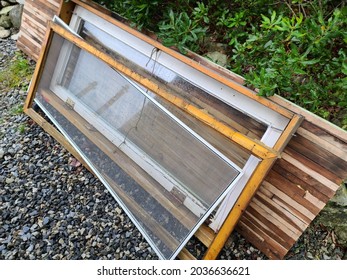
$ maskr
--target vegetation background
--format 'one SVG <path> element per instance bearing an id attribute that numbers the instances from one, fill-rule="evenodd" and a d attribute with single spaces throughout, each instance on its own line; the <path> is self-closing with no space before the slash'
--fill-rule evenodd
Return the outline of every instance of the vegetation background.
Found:
<path id="1" fill-rule="evenodd" d="M 247 86 L 258 90 L 259 94 L 267 96 L 278 94 L 347 130 L 347 0 L 281 0 L 277 1 L 259 0 L 235 0 L 231 1 L 211 0 L 194 1 L 188 0 L 94 0 L 129 20 L 135 28 L 153 31 L 166 46 L 175 46 L 184 54 L 188 49 L 203 55 L 213 46 L 228 57 L 226 68 L 245 77 Z"/>

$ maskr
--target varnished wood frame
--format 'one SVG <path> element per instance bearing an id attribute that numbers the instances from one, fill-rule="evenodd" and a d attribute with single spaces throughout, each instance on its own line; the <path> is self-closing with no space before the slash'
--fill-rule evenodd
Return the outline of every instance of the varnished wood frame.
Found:
<path id="1" fill-rule="evenodd" d="M 251 151 L 252 154 L 262 159 L 262 161 L 246 185 L 244 189 L 219 232 L 215 235 L 207 226 L 202 226 L 195 235 L 209 248 L 204 259 L 215 259 L 218 255 L 223 247 L 228 237 L 235 227 L 237 222 L 261 183 L 279 155 L 279 152 L 283 149 L 290 138 L 300 124 L 303 119 L 299 116 L 292 113 L 290 122 L 273 149 L 270 148 L 239 133 L 224 127 L 224 126 L 204 112 L 196 108 L 185 105 L 181 108 L 206 123 L 228 137 L 232 141 Z M 43 70 L 41 66 L 45 63 L 48 48 L 50 47 L 53 31 L 82 48 L 97 56 L 113 67 L 118 66 L 123 73 L 131 78 L 137 78 L 141 84 L 148 88 L 150 85 L 146 84 L 147 81 L 138 76 L 130 69 L 123 68 L 125 65 L 120 65 L 111 58 L 100 52 L 77 37 L 55 24 L 51 23 L 47 32 L 44 46 L 39 57 L 38 64 L 32 79 L 32 85 L 29 90 L 27 99 L 23 110 L 27 114 L 41 126 L 88 168 L 88 166 L 70 143 L 66 140 L 62 134 L 45 120 L 31 108 L 35 93 L 37 89 L 37 83 L 41 76 Z M 178 257 L 185 258 L 193 258 L 184 248 Z M 170 96 L 163 94 L 162 97 L 167 98 L 170 102 Z M 177 106 L 182 103 L 174 104 Z M 179 57 L 181 55 L 175 52 Z"/>

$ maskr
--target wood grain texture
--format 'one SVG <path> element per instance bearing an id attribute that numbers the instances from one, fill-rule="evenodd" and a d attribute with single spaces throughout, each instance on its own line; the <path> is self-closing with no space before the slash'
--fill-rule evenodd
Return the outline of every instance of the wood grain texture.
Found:
<path id="1" fill-rule="evenodd" d="M 283 151 L 282 158 L 276 162 L 239 222 L 237 229 L 243 236 L 271 259 L 283 259 L 296 241 L 326 204 L 334 195 L 339 186 L 347 177 L 347 145 L 346 134 L 332 124 L 328 125 L 324 120 L 295 107 L 297 113 L 310 117 L 303 121 L 295 136 L 291 140 Z M 288 102 L 288 108 L 293 108 L 292 104 Z M 281 105 L 287 104 L 281 98 Z"/>
<path id="2" fill-rule="evenodd" d="M 42 0 L 29 0 L 25 1 L 22 18 L 22 22 L 17 43 L 17 47 L 25 53 L 31 58 L 36 61 L 38 60 L 41 49 L 41 47 L 44 43 L 44 39 L 47 28 L 47 22 L 52 19 L 54 15 L 58 14 L 59 9 L 61 0 L 50 0 L 46 1 Z"/>

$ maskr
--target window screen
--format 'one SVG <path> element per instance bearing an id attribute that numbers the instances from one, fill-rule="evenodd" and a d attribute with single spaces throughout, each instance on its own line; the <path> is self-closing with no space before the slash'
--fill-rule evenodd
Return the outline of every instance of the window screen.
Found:
<path id="1" fill-rule="evenodd" d="M 147 92 L 132 81 L 120 74 L 98 58 L 70 43 L 55 33 L 47 58 L 37 92 L 36 100 L 46 113 L 85 158 L 141 231 L 161 258 L 166 259 L 174 258 L 182 247 L 221 200 L 227 190 L 230 190 L 240 174 L 239 168 L 229 159 L 165 108 Z"/>

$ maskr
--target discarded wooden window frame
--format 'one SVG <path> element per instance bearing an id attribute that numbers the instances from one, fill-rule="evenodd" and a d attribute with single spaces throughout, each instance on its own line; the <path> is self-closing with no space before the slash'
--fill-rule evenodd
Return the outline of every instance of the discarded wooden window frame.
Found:
<path id="1" fill-rule="evenodd" d="M 162 120 L 180 137 L 181 131 L 185 132 L 183 140 L 187 140 L 190 147 L 200 157 L 199 152 L 208 155 L 204 162 L 198 161 L 191 153 L 184 148 L 183 152 L 187 154 L 186 162 L 196 161 L 187 165 L 191 168 L 185 172 L 194 174 L 198 172 L 203 179 L 198 178 L 201 182 L 211 180 L 207 177 L 219 176 L 215 178 L 224 181 L 214 185 L 219 188 L 209 188 L 212 181 L 201 190 L 212 194 L 208 189 L 214 189 L 214 196 L 207 197 L 193 185 L 185 182 L 180 176 L 185 165 L 183 161 L 175 163 L 178 171 L 175 178 L 171 176 L 172 172 L 163 163 L 151 161 L 151 151 L 142 152 L 139 142 L 134 144 L 124 138 L 130 138 L 129 133 L 123 135 L 125 142 L 113 141 L 119 131 L 115 128 L 109 127 L 102 117 L 93 116 L 85 105 L 77 103 L 78 99 L 72 100 L 72 95 L 64 94 L 49 90 L 53 87 L 47 83 L 51 77 L 50 71 L 50 65 L 55 65 L 54 54 L 59 48 L 59 40 L 56 35 L 59 31 L 59 26 L 52 24 L 53 29 L 57 29 L 53 36 L 51 47 L 48 52 L 47 63 L 43 68 L 48 74 L 48 78 L 43 74 L 38 86 L 35 101 L 71 143 L 83 156 L 93 170 L 108 188 L 145 237 L 152 247 L 161 258 L 174 258 L 214 208 L 220 202 L 227 190 L 231 188 L 241 173 L 239 169 L 224 159 L 211 146 L 188 129 L 181 123 L 162 108 L 137 88 L 133 84 L 137 94 L 134 98 L 140 98 L 142 93 L 144 100 L 148 101 L 144 107 L 139 109 L 140 116 L 136 124 L 144 123 L 145 129 L 136 127 L 135 132 L 146 130 L 146 119 L 154 122 L 157 117 Z M 112 181 L 126 183 L 124 179 L 118 181 L 114 178 L 126 176 L 118 171 L 115 175 L 113 170 L 120 170 L 105 161 L 103 153 L 93 150 L 92 157 L 87 155 L 84 149 L 91 150 L 92 146 L 82 139 L 85 135 L 93 144 L 97 144 L 93 138 L 102 139 L 102 135 L 107 137 L 102 141 L 104 146 L 112 144 L 114 154 L 117 148 L 122 151 L 169 192 L 160 193 L 157 189 L 150 189 L 147 196 L 141 193 L 140 187 L 144 189 L 149 187 L 147 182 L 143 185 L 139 185 L 133 182 L 131 193 L 139 193 L 138 200 L 131 201 L 130 196 L 127 191 L 120 188 L 113 188 Z M 144 115 L 151 101 L 156 112 L 163 112 L 164 117 L 156 115 L 150 119 L 152 108 Z M 110 172 L 105 171 L 95 162 L 106 162 L 107 169 L 114 169 Z M 174 144 L 175 138 L 164 138 L 170 144 Z M 172 211 L 177 214 L 165 213 L 163 206 L 168 205 L 167 211 Z M 210 160 L 218 169 L 213 169 L 207 165 Z M 193 178 L 193 182 L 197 175 L 188 174 L 188 179 Z M 138 204 L 141 211 L 134 210 L 134 204 Z M 156 223 L 155 217 L 164 219 Z M 177 143 L 174 152 L 179 153 Z M 168 236 L 176 237 L 172 242 Z M 197 212 L 193 210 L 198 207 L 202 208 Z M 164 118 L 166 115 L 173 125 Z M 63 47 L 68 42 L 65 37 Z M 164 198 L 170 201 L 163 204 Z M 181 151 L 178 157 L 184 157 Z M 107 135 L 107 130 L 114 133 Z M 191 214 L 183 209 L 190 209 Z M 117 82 L 124 77 L 119 76 Z M 161 201 L 155 205 L 156 200 Z M 52 90 L 58 90 L 54 86 Z M 166 150 L 160 150 L 162 154 Z M 111 158 L 116 162 L 117 158 Z M 202 195 L 204 199 L 198 198 Z M 109 70 L 114 71 L 110 66 Z M 128 180 L 129 185 L 132 180 Z M 175 200 L 180 200 L 178 204 Z M 178 166 L 181 163 L 183 167 Z M 82 134 L 77 133 L 79 130 Z"/>
<path id="2" fill-rule="evenodd" d="M 167 55 L 161 50 L 120 28 L 109 22 L 82 6 L 76 6 L 70 22 L 70 26 L 75 32 L 79 32 L 82 26 L 81 22 L 89 23 L 97 28 L 102 28 L 103 32 L 124 44 L 126 46 L 136 46 L 136 50 L 139 50 L 140 54 L 145 56 L 147 63 L 143 62 L 140 66 L 145 68 L 150 60 L 153 60 L 152 56 L 156 56 L 155 63 L 160 64 L 177 74 L 179 74 L 188 80 L 190 75 L 193 77 L 191 82 L 201 84 L 202 88 L 207 89 L 210 94 L 215 95 L 224 102 L 234 107 L 238 110 L 265 124 L 267 128 L 261 140 L 267 146 L 272 147 L 280 137 L 289 120 L 286 116 L 283 116 L 275 111 L 268 108 L 245 96 L 226 87 L 221 90 L 218 89 L 223 85 L 214 82 L 200 72 L 189 66 L 185 67 L 185 64 L 173 57 Z M 259 161 L 252 155 L 247 161 L 247 165 L 243 167 L 244 173 L 242 180 L 239 181 L 236 188 L 228 195 L 228 199 L 223 203 L 214 216 L 210 218 L 210 226 L 213 230 L 217 231 L 223 223 L 230 208 L 234 203 L 252 173 L 255 169 Z M 159 95 L 165 98 L 171 98 L 169 93 L 162 91 Z M 174 104 L 182 103 L 182 100 L 178 100 L 175 96 Z M 125 58 L 131 61 L 131 53 Z M 101 42 L 105 47 L 108 43 Z M 103 40 L 99 36 L 98 40 Z M 140 59 L 136 56 L 136 60 Z M 126 53 L 123 49 L 121 50 Z"/>
<path id="3" fill-rule="evenodd" d="M 278 153 L 258 142 L 255 142 L 234 131 L 230 131 L 227 127 L 215 127 L 221 130 L 220 133 L 226 133 L 230 140 L 242 145 L 251 150 L 254 155 L 263 159 L 254 172 L 244 189 L 248 192 L 243 192 L 238 199 L 238 207 L 234 207 L 232 213 L 228 217 L 230 221 L 228 226 L 222 227 L 217 236 L 229 231 L 233 228 L 232 224 L 236 224 L 238 217 L 249 200 L 256 189 L 276 158 Z M 282 148 L 297 126 L 300 118 L 285 111 L 279 110 L 283 114 L 291 120 L 285 131 L 281 134 L 280 138 L 274 146 L 275 150 L 279 150 Z M 34 89 L 35 85 L 33 85 L 30 90 L 27 102 L 26 101 L 25 111 L 35 119 L 39 123 L 48 130 L 52 129 L 30 108 L 34 97 Z M 87 48 L 89 46 L 81 42 L 76 38 L 67 33 L 59 27 L 52 27 L 73 40 L 76 45 L 80 44 Z M 208 116 L 202 112 L 192 110 L 192 113 L 195 117 L 206 118 L 205 121 L 209 122 Z M 43 70 L 38 68 L 33 79 L 33 83 L 40 75 L 40 71 Z M 215 238 L 214 242 L 223 243 L 223 238 Z M 210 246 L 215 250 L 219 247 L 218 243 L 217 246 Z M 44 53 L 41 57 L 40 62 L 44 61 Z M 106 56 L 100 55 L 106 60 L 110 58 Z M 228 224 L 228 218 L 225 223 Z M 190 109 L 196 109 L 191 107 L 190 107 Z M 62 138 L 61 141 L 65 141 Z"/>

